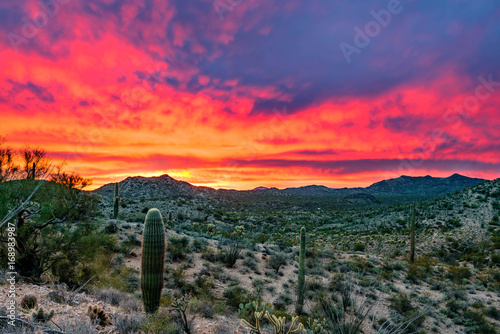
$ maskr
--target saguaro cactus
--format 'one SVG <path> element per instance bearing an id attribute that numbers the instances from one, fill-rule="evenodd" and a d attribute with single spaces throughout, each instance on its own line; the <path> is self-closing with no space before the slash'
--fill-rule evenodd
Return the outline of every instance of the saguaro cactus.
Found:
<path id="1" fill-rule="evenodd" d="M 117 183 L 115 183 L 114 197 L 113 200 L 114 209 L 113 213 L 113 217 L 115 220 L 118 216 L 119 208 L 119 201 L 120 203 L 119 196 L 119 184 Z"/>
<path id="2" fill-rule="evenodd" d="M 297 291 L 298 295 L 296 307 L 296 313 L 301 315 L 304 302 L 304 297 L 305 291 L 304 287 L 305 283 L 305 254 L 306 250 L 305 246 L 306 240 L 306 232 L 305 227 L 302 227 L 300 231 L 300 238 L 298 237 L 300 244 L 300 248 L 298 260 L 299 264 L 298 281 L 298 289 Z"/>
<path id="3" fill-rule="evenodd" d="M 142 295 L 145 311 L 148 313 L 154 313 L 158 310 L 160 301 L 161 293 L 163 286 L 163 278 L 165 258 L 165 232 L 163 220 L 160 211 L 154 208 L 149 210 L 146 216 L 143 237 L 141 267 L 141 283 Z"/>
<path id="4" fill-rule="evenodd" d="M 36 176 L 36 164 L 34 163 L 32 164 L 31 179 L 34 180 L 35 180 Z"/>
<path id="5" fill-rule="evenodd" d="M 414 263 L 415 257 L 415 208 L 415 203 L 413 203 L 411 207 L 411 211 L 410 230 L 410 262 Z"/>

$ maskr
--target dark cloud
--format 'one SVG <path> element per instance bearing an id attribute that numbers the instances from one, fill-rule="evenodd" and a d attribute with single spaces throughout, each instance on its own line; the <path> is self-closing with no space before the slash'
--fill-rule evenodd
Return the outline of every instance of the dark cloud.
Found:
<path id="1" fill-rule="evenodd" d="M 49 102 L 51 103 L 55 101 L 53 94 L 49 92 L 46 88 L 31 82 L 27 82 L 26 84 L 20 83 L 9 79 L 6 81 L 12 85 L 11 93 L 16 95 L 26 90 L 30 92 L 36 96 L 40 100 L 44 102 Z"/>
<path id="2" fill-rule="evenodd" d="M 282 168 L 298 167 L 303 168 L 312 168 L 331 172 L 338 175 L 371 172 L 389 172 L 398 171 L 402 172 L 411 170 L 446 171 L 452 171 L 457 172 L 464 171 L 487 172 L 497 172 L 500 167 L 500 163 L 493 163 L 470 160 L 461 160 L 457 159 L 439 160 L 434 159 L 424 160 L 375 159 L 343 160 L 314 161 L 308 160 L 255 159 L 257 160 L 231 160 L 232 165 L 240 167 L 259 167 Z"/>

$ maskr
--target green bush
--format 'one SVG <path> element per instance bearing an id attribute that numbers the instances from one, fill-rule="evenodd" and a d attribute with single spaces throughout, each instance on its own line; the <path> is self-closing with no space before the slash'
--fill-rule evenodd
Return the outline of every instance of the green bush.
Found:
<path id="1" fill-rule="evenodd" d="M 223 297 L 227 299 L 227 304 L 235 309 L 238 309 L 240 304 L 245 304 L 249 302 L 254 299 L 248 290 L 236 284 L 234 284 L 227 287 L 223 293 Z"/>
<path id="2" fill-rule="evenodd" d="M 166 248 L 167 253 L 169 254 L 173 261 L 177 261 L 184 260 L 187 254 L 191 252 L 190 246 L 190 240 L 188 236 L 178 237 L 172 236 L 168 238 L 168 242 Z"/>
<path id="3" fill-rule="evenodd" d="M 354 251 L 364 252 L 366 247 L 364 243 L 358 242 L 357 241 L 354 245 Z"/>
<path id="4" fill-rule="evenodd" d="M 455 283 L 459 284 L 463 283 L 463 281 L 472 277 L 472 274 L 469 268 L 465 267 L 454 266 L 450 266 L 447 271 L 446 276 L 446 277 L 450 279 Z"/>

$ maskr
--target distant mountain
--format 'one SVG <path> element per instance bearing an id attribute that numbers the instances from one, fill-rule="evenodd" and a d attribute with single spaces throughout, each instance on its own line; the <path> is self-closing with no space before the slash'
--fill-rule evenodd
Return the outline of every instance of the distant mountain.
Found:
<path id="1" fill-rule="evenodd" d="M 261 194 L 293 196 L 336 196 L 343 197 L 345 202 L 374 202 L 378 200 L 372 196 L 389 195 L 416 195 L 421 196 L 440 195 L 475 186 L 487 180 L 472 178 L 456 174 L 446 178 L 433 177 L 429 176 L 419 177 L 402 176 L 397 178 L 380 181 L 365 188 L 331 188 L 319 185 L 311 185 L 293 188 L 288 188 L 280 190 L 276 188 L 258 187 L 252 190 L 243 191 L 229 190 L 217 190 L 207 187 L 197 187 L 183 181 L 176 180 L 165 174 L 157 177 L 129 177 L 119 183 L 120 197 L 127 198 L 135 197 L 154 198 L 188 197 L 188 198 L 227 195 L 244 195 Z M 114 183 L 99 188 L 93 191 L 101 196 L 110 197 L 114 196 Z"/>
<path id="2" fill-rule="evenodd" d="M 253 191 L 258 191 L 269 190 L 269 188 L 262 186 L 258 187 L 257 187 L 252 190 Z"/>
<path id="3" fill-rule="evenodd" d="M 429 176 L 419 177 L 402 176 L 398 178 L 384 180 L 373 184 L 365 188 L 330 188 L 323 186 L 314 185 L 295 188 L 288 188 L 281 191 L 292 195 L 313 196 L 326 196 L 331 195 L 344 196 L 362 193 L 373 195 L 439 195 L 474 186 L 487 180 L 475 178 L 471 178 L 457 174 L 451 176 L 446 178 L 433 177 Z"/>
<path id="4" fill-rule="evenodd" d="M 194 197 L 205 193 L 214 192 L 217 190 L 206 187 L 196 187 L 187 182 L 176 180 L 166 174 L 156 177 L 143 177 L 139 176 L 133 177 L 129 177 L 119 183 L 119 193 L 121 198 L 142 198 L 140 197 L 149 198 L 187 197 Z M 93 192 L 106 197 L 114 197 L 114 182 L 103 186 L 93 191 Z"/>
<path id="5" fill-rule="evenodd" d="M 432 177 L 428 175 L 423 177 L 412 177 L 404 175 L 398 178 L 385 180 L 375 183 L 364 189 L 365 192 L 374 195 L 439 195 L 448 193 L 466 188 L 475 186 L 488 180 L 475 178 L 471 178 L 457 174 L 454 174 L 446 178 Z"/>
<path id="6" fill-rule="evenodd" d="M 289 195 L 308 196 L 336 196 L 334 195 L 340 196 L 358 193 L 363 192 L 364 188 L 329 188 L 325 186 L 317 185 L 311 185 L 307 186 L 292 188 L 286 188 L 281 191 Z"/>

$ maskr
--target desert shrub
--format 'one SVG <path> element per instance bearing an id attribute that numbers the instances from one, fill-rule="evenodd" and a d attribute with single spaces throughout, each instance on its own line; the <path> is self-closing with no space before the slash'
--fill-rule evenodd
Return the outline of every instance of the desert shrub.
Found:
<path id="1" fill-rule="evenodd" d="M 48 293 L 47 296 L 48 299 L 56 303 L 65 303 L 67 299 L 67 297 L 66 290 L 63 288 L 59 286 L 57 289 L 58 290 L 53 290 Z"/>
<path id="2" fill-rule="evenodd" d="M 142 314 L 133 312 L 135 313 L 129 314 L 124 314 L 118 313 L 113 316 L 112 320 L 114 325 L 120 334 L 133 334 L 138 333 L 146 320 L 146 316 Z"/>
<path id="3" fill-rule="evenodd" d="M 244 262 L 243 260 L 243 264 L 246 268 L 247 267 L 253 271 L 257 271 L 258 270 L 257 263 L 256 259 L 253 257 L 245 257 Z"/>
<path id="4" fill-rule="evenodd" d="M 321 324 L 322 330 L 318 333 L 324 333 L 328 334 L 341 333 L 351 334 L 360 333 L 363 324 L 367 318 L 372 306 L 362 301 L 356 302 L 356 298 L 351 293 L 353 289 L 348 289 L 350 292 L 339 298 L 332 296 L 323 296 L 318 299 L 314 310 L 315 316 L 319 319 L 323 318 L 323 323 Z"/>
<path id="5" fill-rule="evenodd" d="M 446 303 L 446 308 L 450 311 L 454 313 L 457 313 L 467 308 L 467 304 L 465 302 L 461 302 L 456 300 L 451 300 Z"/>
<path id="6" fill-rule="evenodd" d="M 62 321 L 58 321 L 58 325 L 63 332 L 67 334 L 95 334 L 95 326 L 92 325 L 88 319 L 84 318 L 80 319 L 74 319 L 76 320 L 68 319 L 62 319 Z M 125 334 L 133 334 L 130 332 L 122 332 Z"/>
<path id="7" fill-rule="evenodd" d="M 104 229 L 106 233 L 113 234 L 117 233 L 118 231 L 118 225 L 115 223 L 113 222 L 106 225 L 105 229 Z"/>
<path id="8" fill-rule="evenodd" d="M 308 279 L 306 282 L 305 287 L 305 291 L 311 292 L 314 295 L 324 290 L 324 285 L 322 281 L 318 279 Z"/>
<path id="9" fill-rule="evenodd" d="M 469 268 L 465 267 L 454 266 L 450 266 L 447 270 L 446 277 L 450 279 L 455 283 L 460 284 L 466 279 L 469 279 L 472 275 L 472 274 Z"/>
<path id="10" fill-rule="evenodd" d="M 391 299 L 390 307 L 398 313 L 394 320 L 399 324 L 406 323 L 407 325 L 405 330 L 409 333 L 413 333 L 417 331 L 420 326 L 424 323 L 425 319 L 425 315 L 418 310 L 411 302 L 411 298 L 406 294 L 401 292 L 394 295 Z"/>
<path id="11" fill-rule="evenodd" d="M 206 318 L 210 319 L 214 317 L 215 312 L 214 311 L 213 304 L 209 301 L 204 299 L 200 299 L 196 298 L 197 299 L 192 299 L 189 303 L 189 309 L 196 313 L 200 314 L 201 315 Z"/>
<path id="12" fill-rule="evenodd" d="M 366 247 L 364 243 L 358 242 L 356 242 L 353 247 L 354 251 L 364 252 Z"/>
<path id="13" fill-rule="evenodd" d="M 279 274 L 276 271 L 272 270 L 266 270 L 265 273 L 266 276 L 270 278 L 277 279 L 279 278 Z"/>
<path id="14" fill-rule="evenodd" d="M 135 292 L 140 286 L 140 280 L 139 275 L 132 271 L 129 271 L 127 275 L 124 277 L 125 283 L 124 291 L 131 293 Z"/>
<path id="15" fill-rule="evenodd" d="M 217 262 L 218 258 L 217 259 L 217 254 L 213 249 L 209 248 L 206 248 L 202 250 L 201 254 L 201 258 L 208 261 L 213 263 Z"/>
<path id="16" fill-rule="evenodd" d="M 410 264 L 406 277 L 410 281 L 413 283 L 419 283 L 420 280 L 425 280 L 432 276 L 433 267 L 437 264 L 437 260 L 433 258 L 427 257 L 419 257 L 413 262 L 415 263 Z"/>
<path id="17" fill-rule="evenodd" d="M 98 300 L 102 301 L 114 306 L 118 306 L 124 299 L 128 299 L 128 297 L 125 293 L 118 291 L 114 289 L 105 289 L 98 292 L 97 297 Z"/>
<path id="18" fill-rule="evenodd" d="M 142 303 L 138 300 L 134 298 L 126 298 L 121 301 L 119 305 L 125 312 L 130 313 L 135 312 L 139 312 L 142 308 Z"/>
<path id="19" fill-rule="evenodd" d="M 200 273 L 195 279 L 194 282 L 195 288 L 196 286 L 196 291 L 197 295 L 204 296 L 210 298 L 212 298 L 215 287 L 215 284 L 213 280 L 210 276 L 206 275 Z"/>
<path id="20" fill-rule="evenodd" d="M 456 319 L 458 324 L 462 324 L 464 327 L 464 332 L 468 334 L 493 334 L 498 333 L 496 327 L 487 321 L 482 313 L 480 312 L 470 310 L 466 310 L 461 317 Z"/>
<path id="21" fill-rule="evenodd" d="M 226 324 L 220 323 L 218 325 L 217 323 L 213 329 L 214 333 L 215 334 L 232 334 L 234 333 L 234 329 L 230 326 Z"/>
<path id="22" fill-rule="evenodd" d="M 219 254 L 218 257 L 222 263 L 223 263 L 229 268 L 233 268 L 235 265 L 237 260 L 240 258 L 241 254 L 241 249 L 238 243 L 230 243 L 232 244 L 228 246 L 224 246 L 222 250 Z"/>
<path id="23" fill-rule="evenodd" d="M 493 253 L 491 256 L 491 262 L 495 264 L 500 264 L 500 254 L 496 253 Z"/>
<path id="24" fill-rule="evenodd" d="M 166 267 L 165 271 L 167 275 L 166 284 L 167 287 L 172 289 L 177 288 L 182 288 L 187 282 L 185 276 L 185 270 L 184 270 L 179 266 L 178 265 L 175 269 L 173 266 L 168 266 L 170 267 Z"/>
<path id="25" fill-rule="evenodd" d="M 185 260 L 186 254 L 190 252 L 190 247 L 189 249 L 190 242 L 189 238 L 186 236 L 181 237 L 177 237 L 171 236 L 173 237 L 169 237 L 168 242 L 166 248 L 167 251 L 170 255 L 173 261 Z"/>
<path id="26" fill-rule="evenodd" d="M 499 310 L 494 306 L 489 306 L 487 307 L 486 308 L 484 314 L 487 316 L 496 320 L 500 320 L 500 310 Z"/>
<path id="27" fill-rule="evenodd" d="M 34 309 L 37 305 L 37 299 L 35 295 L 30 294 L 23 296 L 21 303 L 21 307 L 25 309 Z"/>
<path id="28" fill-rule="evenodd" d="M 271 256 L 269 260 L 269 265 L 278 273 L 280 268 L 285 265 L 286 265 L 288 256 L 283 252 L 277 252 Z"/>
<path id="29" fill-rule="evenodd" d="M 406 314 L 414 310 L 414 308 L 412 305 L 411 300 L 407 294 L 403 293 L 398 293 L 392 297 L 391 300 L 390 307 L 395 310 L 399 313 L 402 314 Z"/>
<path id="30" fill-rule="evenodd" d="M 273 301 L 273 306 L 278 310 L 286 310 L 287 307 L 293 303 L 293 300 L 289 294 L 285 294 L 281 293 L 283 294 L 279 294 L 277 298 Z"/>
<path id="31" fill-rule="evenodd" d="M 225 302 L 220 300 L 216 300 L 213 305 L 214 313 L 218 315 L 228 314 L 232 314 L 232 310 L 230 310 Z"/>
<path id="32" fill-rule="evenodd" d="M 264 285 L 265 287 L 265 282 L 263 279 L 259 278 L 256 278 L 252 280 L 252 284 L 254 288 L 256 294 L 259 298 L 262 296 Z"/>
<path id="33" fill-rule="evenodd" d="M 393 253 L 389 256 L 392 258 L 395 258 L 402 255 L 402 253 L 401 249 L 397 248 L 392 252 Z"/>
<path id="34" fill-rule="evenodd" d="M 451 299 L 467 301 L 468 300 L 467 293 L 467 292 L 461 289 L 457 286 L 454 287 L 446 291 L 445 294 L 446 299 Z"/>
<path id="35" fill-rule="evenodd" d="M 325 276 L 325 271 L 324 269 L 320 258 L 312 258 L 314 259 L 310 259 L 310 261 L 306 261 L 307 271 L 308 274 L 312 276 Z"/>
<path id="36" fill-rule="evenodd" d="M 236 284 L 237 285 L 230 285 L 224 290 L 223 295 L 227 300 L 227 304 L 235 309 L 238 309 L 239 305 L 249 303 L 253 299 L 251 295 L 248 290 Z"/>
<path id="37" fill-rule="evenodd" d="M 145 321 L 140 324 L 140 329 L 145 333 L 183 333 L 182 325 L 169 313 L 165 312 L 157 312 L 156 314 L 148 316 Z"/>
<path id="38" fill-rule="evenodd" d="M 192 243 L 192 247 L 195 252 L 199 252 L 206 248 L 208 245 L 208 241 L 207 241 L 204 239 L 194 239 Z"/>
<path id="39" fill-rule="evenodd" d="M 133 249 L 141 246 L 141 242 L 137 237 L 135 234 L 133 235 L 128 235 L 128 236 L 120 245 L 120 252 L 124 254 L 129 254 Z"/>

